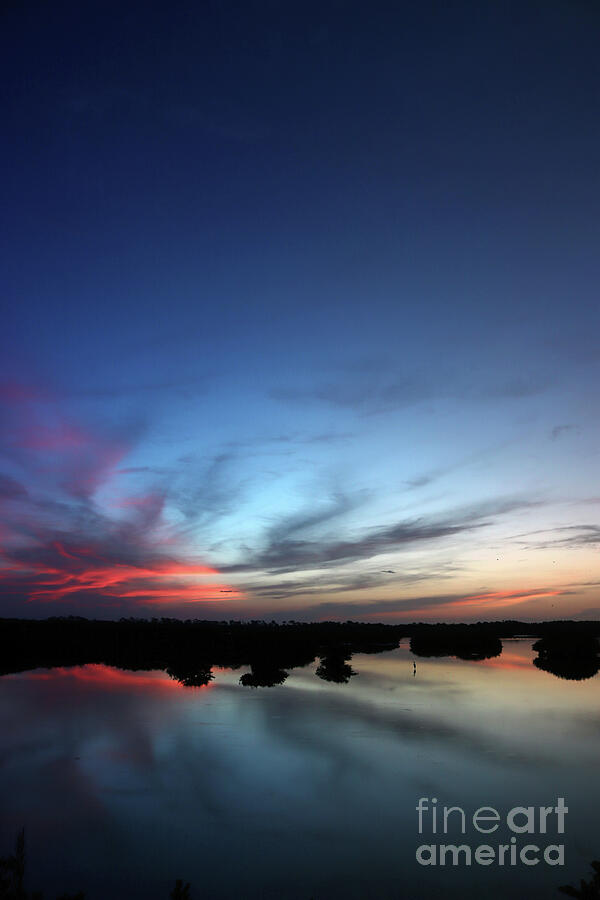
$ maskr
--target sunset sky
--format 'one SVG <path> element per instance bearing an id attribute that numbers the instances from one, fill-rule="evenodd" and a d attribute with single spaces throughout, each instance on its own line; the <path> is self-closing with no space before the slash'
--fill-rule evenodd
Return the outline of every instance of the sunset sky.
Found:
<path id="1" fill-rule="evenodd" d="M 600 381 L 600 6 L 591 0 L 377 3 L 299 0 L 145 3 L 5 3 L 0 18 L 3 139 L 0 143 L 3 313 L 0 335 L 0 615 L 170 616 L 218 619 L 359 619 L 390 622 L 600 617 L 600 443 L 598 388 Z"/>

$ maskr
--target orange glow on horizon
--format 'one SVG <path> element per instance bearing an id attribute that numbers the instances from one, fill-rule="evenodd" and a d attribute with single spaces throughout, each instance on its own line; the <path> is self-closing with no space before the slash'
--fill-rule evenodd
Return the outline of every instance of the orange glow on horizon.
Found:
<path id="1" fill-rule="evenodd" d="M 368 614 L 368 618 L 386 618 L 402 616 L 426 618 L 438 617 L 445 614 L 459 612 L 465 608 L 500 609 L 539 598 L 563 595 L 564 591 L 542 588 L 540 589 L 532 589 L 488 592 L 476 595 L 470 595 L 454 600 L 447 601 L 433 606 L 427 606 L 422 608 L 414 607 L 408 609 Z"/>
<path id="2" fill-rule="evenodd" d="M 462 600 L 457 602 L 463 604 L 475 604 L 483 601 L 490 600 L 499 606 L 509 605 L 520 602 L 541 597 L 556 596 L 564 593 L 559 590 L 535 589 L 529 592 L 517 591 L 507 591 L 489 592 L 478 595 L 473 595 L 466 597 Z"/>

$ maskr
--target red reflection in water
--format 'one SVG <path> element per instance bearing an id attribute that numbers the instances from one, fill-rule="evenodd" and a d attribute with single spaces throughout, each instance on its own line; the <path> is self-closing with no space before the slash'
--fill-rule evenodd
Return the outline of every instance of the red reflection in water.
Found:
<path id="1" fill-rule="evenodd" d="M 528 647 L 526 652 L 530 655 L 525 655 L 516 651 L 508 651 L 504 650 L 500 656 L 480 661 L 480 664 L 492 668 L 496 668 L 506 670 L 510 669 L 517 670 L 537 671 L 532 666 L 531 660 L 532 656 Z"/>
<path id="2" fill-rule="evenodd" d="M 137 691 L 161 693 L 165 691 L 190 690 L 168 676 L 164 671 L 149 671 L 137 672 L 127 671 L 100 664 L 88 664 L 84 666 L 70 667 L 59 667 L 48 670 L 37 670 L 5 676 L 6 678 L 38 682 L 66 682 L 108 690 Z M 212 682 L 206 685 L 193 688 L 194 691 L 204 691 L 213 689 L 214 683 Z"/>

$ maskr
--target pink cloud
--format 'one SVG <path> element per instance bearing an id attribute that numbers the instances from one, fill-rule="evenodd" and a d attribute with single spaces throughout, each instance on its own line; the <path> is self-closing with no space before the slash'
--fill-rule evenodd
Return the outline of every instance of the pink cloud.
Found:
<path id="1" fill-rule="evenodd" d="M 11 511 L 0 533 L 0 594 L 41 604 L 69 602 L 84 607 L 107 603 L 121 606 L 166 605 L 224 601 L 242 595 L 222 581 L 212 566 L 186 559 L 181 536 L 164 522 L 165 491 L 154 490 L 117 496 L 111 505 L 124 513 L 113 518 L 93 500 L 98 488 L 107 484 L 132 446 L 130 436 L 113 434 L 74 420 L 54 397 L 51 402 L 40 402 L 38 393 L 15 385 L 5 386 L 0 398 L 4 420 L 8 425 L 4 442 L 5 453 L 26 473 L 27 488 L 19 492 L 19 504 L 12 503 L 16 482 L 6 476 L 3 482 Z"/>
<path id="2" fill-rule="evenodd" d="M 137 562 L 126 562 L 112 554 L 110 547 L 94 546 L 76 547 L 60 541 L 51 541 L 47 546 L 34 548 L 21 556 L 13 552 L 10 556 L 10 566 L 0 570 L 0 587 L 13 592 L 22 592 L 30 602 L 60 602 L 75 596 L 83 600 L 87 595 L 95 598 L 134 599 L 141 602 L 170 604 L 180 602 L 221 601 L 242 595 L 218 579 L 219 572 L 212 567 L 198 563 L 181 562 L 157 556 Z"/>

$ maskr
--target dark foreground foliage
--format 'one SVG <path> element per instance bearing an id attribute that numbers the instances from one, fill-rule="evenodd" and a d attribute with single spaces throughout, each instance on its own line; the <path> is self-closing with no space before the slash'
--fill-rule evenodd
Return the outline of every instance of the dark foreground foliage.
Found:
<path id="1" fill-rule="evenodd" d="M 30 893 L 25 888 L 25 832 L 23 828 L 17 836 L 14 853 L 4 858 L 0 858 L 0 900 L 43 900 L 43 892 L 35 891 Z M 84 892 L 80 891 L 75 894 L 62 894 L 55 900 L 85 900 Z"/>
<path id="2" fill-rule="evenodd" d="M 580 900 L 600 900 L 600 861 L 595 860 L 591 864 L 594 873 L 592 877 L 589 881 L 581 880 L 578 888 L 568 885 L 563 886 L 559 888 L 560 892 L 572 898 L 580 898 Z"/>
<path id="3" fill-rule="evenodd" d="M 43 893 L 36 891 L 29 893 L 25 888 L 25 832 L 22 828 L 17 836 L 14 853 L 4 858 L 0 858 L 0 900 L 44 900 Z M 561 886 L 558 890 L 567 896 L 581 900 L 600 900 L 600 861 L 593 861 L 591 865 L 593 870 L 593 876 L 589 881 L 581 880 L 578 888 L 568 885 Z M 169 895 L 170 900 L 191 900 L 191 884 L 177 878 L 174 888 Z M 62 893 L 56 900 L 85 900 L 85 895 L 83 891 L 79 891 L 75 894 Z"/>
<path id="4" fill-rule="evenodd" d="M 28 892 L 25 888 L 25 832 L 22 828 L 17 836 L 14 853 L 0 859 L 0 900 L 44 900 L 44 894 L 39 891 Z M 169 896 L 171 900 L 191 900 L 190 885 L 177 878 L 175 885 Z M 62 893 L 55 900 L 85 900 L 85 894 L 82 890 L 74 894 Z"/>

